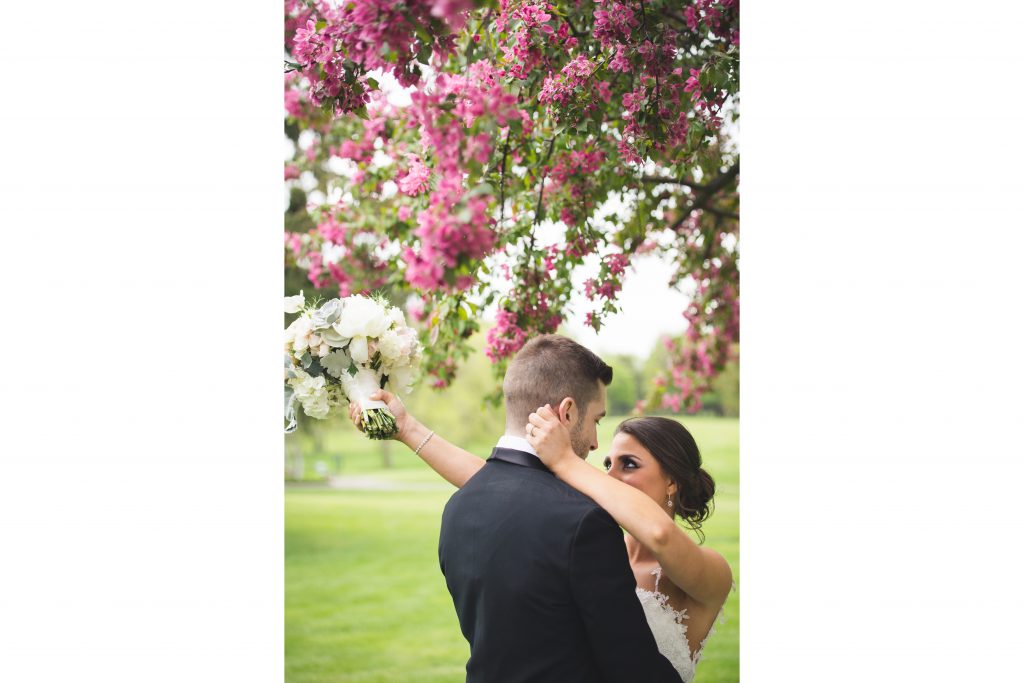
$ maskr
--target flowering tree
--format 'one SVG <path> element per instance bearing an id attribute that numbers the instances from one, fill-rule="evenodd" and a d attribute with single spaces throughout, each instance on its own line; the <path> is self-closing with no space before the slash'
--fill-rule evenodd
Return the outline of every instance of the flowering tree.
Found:
<path id="1" fill-rule="evenodd" d="M 381 289 L 405 306 L 428 340 L 423 364 L 438 389 L 451 383 L 484 307 L 497 307 L 497 324 L 487 333 L 487 353 L 500 376 L 507 360 L 533 335 L 556 330 L 569 310 L 573 273 L 587 261 L 599 263 L 598 274 L 584 283 L 587 324 L 599 331 L 604 317 L 617 311 L 617 295 L 634 256 L 656 252 L 676 264 L 672 283 L 692 293 L 684 336 L 667 342 L 672 365 L 657 382 L 653 398 L 674 411 L 699 408 L 701 394 L 729 359 L 738 340 L 738 154 L 729 137 L 738 115 L 739 0 L 337 0 L 285 0 L 285 131 L 298 145 L 284 172 L 288 183 L 316 184 L 315 202 L 293 201 L 286 223 L 286 264 L 302 270 L 314 288 L 329 296 Z M 540 227 L 556 225 L 561 239 L 542 242 Z M 400 97 L 381 89 L 385 78 L 401 86 Z M 609 215 L 610 199 L 622 208 Z"/>

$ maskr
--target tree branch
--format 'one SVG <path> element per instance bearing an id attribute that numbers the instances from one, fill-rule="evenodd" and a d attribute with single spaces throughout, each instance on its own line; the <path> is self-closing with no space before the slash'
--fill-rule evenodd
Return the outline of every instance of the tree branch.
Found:
<path id="1" fill-rule="evenodd" d="M 713 215 L 717 216 L 721 218 L 737 220 L 741 217 L 738 214 L 725 211 L 718 209 L 714 207 L 709 206 L 707 207 L 703 207 L 702 210 Z"/>
<path id="2" fill-rule="evenodd" d="M 739 173 L 739 164 L 737 163 L 716 178 L 697 194 L 680 216 L 671 228 L 673 232 L 677 231 L 685 220 L 696 210 L 701 209 L 706 209 L 710 201 L 716 194 L 727 186 Z"/>
<path id="3" fill-rule="evenodd" d="M 504 216 L 504 200 L 505 170 L 506 162 L 509 146 L 509 134 L 507 134 L 504 144 L 500 173 L 500 209 L 499 228 L 503 226 Z"/>
<path id="4" fill-rule="evenodd" d="M 540 221 L 539 217 L 542 205 L 544 190 L 544 185 L 548 171 L 547 166 L 549 160 L 552 154 L 554 144 L 557 134 L 554 134 L 550 141 L 546 156 L 542 165 L 543 171 L 540 181 L 540 190 L 537 205 L 535 210 L 534 225 L 538 224 Z"/>
<path id="5" fill-rule="evenodd" d="M 569 27 L 572 35 L 578 39 L 583 38 L 583 36 L 574 26 L 569 20 L 568 16 L 563 16 L 559 18 L 561 18 Z"/>

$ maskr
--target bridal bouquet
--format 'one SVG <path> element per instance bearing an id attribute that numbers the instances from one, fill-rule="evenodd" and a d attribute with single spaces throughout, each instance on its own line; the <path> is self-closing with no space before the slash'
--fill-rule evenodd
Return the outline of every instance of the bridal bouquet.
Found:
<path id="1" fill-rule="evenodd" d="M 408 393 L 421 359 L 422 349 L 415 330 L 407 326 L 401 309 L 390 305 L 381 297 L 370 298 L 358 295 L 307 305 L 301 292 L 298 296 L 285 297 L 285 313 L 301 313 L 285 331 L 285 434 L 296 428 L 294 403 L 298 401 L 307 416 L 322 420 L 340 405 L 345 413 L 349 401 L 357 402 L 363 410 L 364 432 L 372 439 L 388 439 L 398 431 L 395 420 L 385 403 L 368 399 L 373 392 L 382 388 L 396 394 Z"/>

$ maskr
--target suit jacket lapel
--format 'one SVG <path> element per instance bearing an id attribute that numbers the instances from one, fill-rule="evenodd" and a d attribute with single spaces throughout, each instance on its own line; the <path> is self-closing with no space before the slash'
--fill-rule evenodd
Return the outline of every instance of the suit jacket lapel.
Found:
<path id="1" fill-rule="evenodd" d="M 543 463 L 540 458 L 530 453 L 513 449 L 500 447 L 495 447 L 492 451 L 491 457 L 487 460 L 498 460 L 543 471 L 548 473 L 552 473 Z"/>

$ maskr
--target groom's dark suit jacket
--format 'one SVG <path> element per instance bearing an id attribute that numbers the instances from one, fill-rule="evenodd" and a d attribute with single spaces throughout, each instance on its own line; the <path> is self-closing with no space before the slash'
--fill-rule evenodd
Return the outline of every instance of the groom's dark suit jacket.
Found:
<path id="1" fill-rule="evenodd" d="M 659 652 L 635 592 L 635 579 L 628 562 L 622 531 L 608 513 L 591 499 L 554 477 L 535 455 L 516 450 L 497 447 L 483 468 L 452 496 L 443 511 L 438 558 L 471 654 L 466 666 L 468 683 L 587 683 L 598 682 L 645 683 L 680 682 L 679 674 Z"/>

